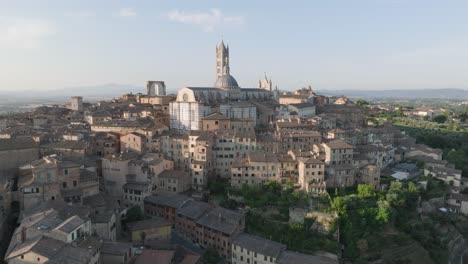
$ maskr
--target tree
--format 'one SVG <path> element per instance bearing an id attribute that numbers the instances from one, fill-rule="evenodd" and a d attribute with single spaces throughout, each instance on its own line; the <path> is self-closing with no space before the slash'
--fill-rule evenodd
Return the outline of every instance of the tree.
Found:
<path id="1" fill-rule="evenodd" d="M 355 104 L 359 106 L 366 106 L 370 104 L 366 101 L 362 99 L 359 99 L 355 101 Z"/>
<path id="2" fill-rule="evenodd" d="M 434 117 L 433 120 L 434 121 L 441 124 L 441 123 L 445 123 L 447 120 L 447 116 L 445 115 L 438 115 Z"/>
<path id="3" fill-rule="evenodd" d="M 203 255 L 203 263 L 208 264 L 217 264 L 219 263 L 221 259 L 218 253 L 215 249 L 210 247 L 210 248 L 207 249 Z"/>
<path id="4" fill-rule="evenodd" d="M 135 206 L 129 209 L 128 210 L 126 214 L 125 221 L 127 223 L 138 221 L 142 220 L 143 219 L 143 215 L 139 206 Z"/>
<path id="5" fill-rule="evenodd" d="M 408 185 L 408 191 L 411 193 L 415 193 L 419 190 L 418 189 L 414 183 L 413 182 L 409 182 Z"/>
<path id="6" fill-rule="evenodd" d="M 359 184 L 357 188 L 358 194 L 357 192 L 357 196 L 361 199 L 364 199 L 373 197 L 375 194 L 374 190 L 373 189 L 370 185 L 366 184 Z"/>
<path id="7" fill-rule="evenodd" d="M 377 202 L 378 206 L 378 211 L 376 217 L 376 219 L 379 223 L 384 224 L 388 223 L 390 218 L 390 205 L 388 201 L 382 200 L 380 200 Z"/>

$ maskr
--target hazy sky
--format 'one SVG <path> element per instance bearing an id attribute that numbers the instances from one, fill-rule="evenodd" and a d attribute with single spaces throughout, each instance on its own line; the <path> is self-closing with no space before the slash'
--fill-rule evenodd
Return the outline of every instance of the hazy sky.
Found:
<path id="1" fill-rule="evenodd" d="M 147 80 L 164 80 L 170 89 L 185 86 L 209 86 L 215 82 L 215 47 L 222 38 L 231 48 L 231 72 L 242 87 L 254 87 L 265 71 L 281 89 L 293 89 L 310 84 L 317 89 L 378 89 L 401 88 L 468 88 L 468 1 L 416 0 L 320 0 L 288 1 L 258 0 L 215 1 L 201 0 L 160 1 L 152 0 L 29 0 L 0 0 L 0 90 L 55 89 L 66 87 L 96 85 L 113 83 L 143 86 Z"/>

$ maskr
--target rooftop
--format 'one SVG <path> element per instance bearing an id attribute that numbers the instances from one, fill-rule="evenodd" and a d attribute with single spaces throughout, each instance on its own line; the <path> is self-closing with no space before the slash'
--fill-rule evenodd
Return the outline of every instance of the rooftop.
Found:
<path id="1" fill-rule="evenodd" d="M 184 178 L 186 177 L 190 177 L 190 173 L 185 171 L 177 170 L 165 170 L 157 177 L 161 178 L 178 179 Z"/>
<path id="2" fill-rule="evenodd" d="M 221 232 L 226 234 L 231 235 L 236 231 L 241 224 L 243 219 L 243 215 L 234 211 L 222 208 L 223 207 L 217 207 L 212 210 L 210 210 L 203 215 L 196 223 L 201 225 Z"/>
<path id="3" fill-rule="evenodd" d="M 274 257 L 274 258 L 278 257 L 281 252 L 286 249 L 286 245 L 270 240 L 266 239 L 256 236 L 244 233 L 241 233 L 233 239 L 232 243 L 241 247 L 266 256 Z"/>
<path id="4" fill-rule="evenodd" d="M 334 149 L 352 149 L 353 147 L 353 146 L 341 140 L 332 140 L 334 141 L 330 141 L 323 144 L 327 145 L 329 148 Z"/>
<path id="5" fill-rule="evenodd" d="M 142 253 L 136 257 L 135 264 L 171 264 L 175 253 L 175 251 L 171 250 L 162 250 L 144 249 Z"/>
<path id="6" fill-rule="evenodd" d="M 212 208 L 213 206 L 207 203 L 198 201 L 190 200 L 181 207 L 177 209 L 177 214 L 179 214 L 188 218 L 193 219 L 197 219 L 201 216 L 208 210 Z"/>
<path id="7" fill-rule="evenodd" d="M 36 142 L 31 138 L 27 137 L 19 137 L 21 138 L 1 139 L 0 140 L 0 151 L 16 150 L 20 149 L 37 148 L 38 146 Z"/>
<path id="8" fill-rule="evenodd" d="M 276 263 L 281 264 L 302 263 L 319 264 L 338 264 L 338 260 L 336 256 L 330 254 L 330 256 L 323 255 L 323 256 L 312 255 L 308 255 L 296 252 L 285 250 L 287 251 L 283 251 L 277 260 Z"/>
<path id="9" fill-rule="evenodd" d="M 115 242 L 105 242 L 102 244 L 101 253 L 106 254 L 121 256 L 127 253 L 131 250 L 132 245 L 131 243 Z"/>
<path id="10" fill-rule="evenodd" d="M 148 203 L 161 205 L 174 208 L 178 208 L 182 206 L 183 204 L 192 199 L 187 196 L 169 192 L 160 192 L 156 195 L 153 195 L 145 197 L 144 200 L 145 203 Z"/>
<path id="11" fill-rule="evenodd" d="M 170 226 L 173 224 L 172 223 L 162 218 L 157 218 L 153 217 L 153 218 L 145 220 L 134 222 L 128 223 L 127 225 L 130 231 L 136 231 L 149 229 L 159 227 L 166 226 Z"/>

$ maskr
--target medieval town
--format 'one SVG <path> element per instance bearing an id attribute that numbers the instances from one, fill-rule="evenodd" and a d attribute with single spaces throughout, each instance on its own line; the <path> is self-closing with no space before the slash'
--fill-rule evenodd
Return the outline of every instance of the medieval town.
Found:
<path id="1" fill-rule="evenodd" d="M 107 100 L 90 103 L 76 91 L 76 95 L 62 105 L 41 106 L 32 111 L 2 116 L 0 120 L 0 214 L 5 263 L 71 263 L 75 264 L 150 263 L 229 263 L 240 264 L 341 263 L 351 248 L 362 254 L 372 249 L 372 243 L 351 240 L 338 222 L 343 216 L 337 201 L 331 198 L 358 187 L 358 196 L 385 190 L 392 191 L 396 182 L 405 182 L 429 175 L 450 185 L 450 194 L 438 201 L 441 208 L 460 215 L 468 214 L 468 196 L 463 193 L 468 181 L 454 165 L 442 159 L 442 150 L 423 145 L 390 123 L 375 125 L 367 120 L 370 114 L 386 110 L 359 104 L 344 96 L 328 96 L 317 94 L 311 86 L 287 92 L 276 86 L 273 79 L 267 75 L 254 87 L 243 87 L 230 72 L 230 47 L 222 42 L 216 46 L 216 77 L 214 83 L 201 87 L 185 86 L 175 94 L 167 94 L 165 81 L 147 81 L 145 93 L 127 93 Z M 390 207 L 379 200 L 377 221 L 384 221 Z M 432 204 L 419 198 L 415 210 L 422 216 Z M 427 188 L 427 181 L 415 180 L 416 188 Z"/>

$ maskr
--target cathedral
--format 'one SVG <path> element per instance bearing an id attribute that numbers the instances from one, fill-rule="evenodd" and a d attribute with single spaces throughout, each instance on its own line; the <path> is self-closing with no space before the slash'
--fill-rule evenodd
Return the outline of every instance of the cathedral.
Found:
<path id="1" fill-rule="evenodd" d="M 230 119 L 252 119 L 255 125 L 267 125 L 272 121 L 274 109 L 277 101 L 271 88 L 271 79 L 263 85 L 259 84 L 259 88 L 241 88 L 236 80 L 230 73 L 229 58 L 229 47 L 222 42 L 216 48 L 216 80 L 213 86 L 201 87 L 185 87 L 179 90 L 176 97 L 176 100 L 170 103 L 170 123 L 171 129 L 187 132 L 194 130 L 200 130 L 200 125 L 203 118 L 213 113 L 219 113 Z"/>

